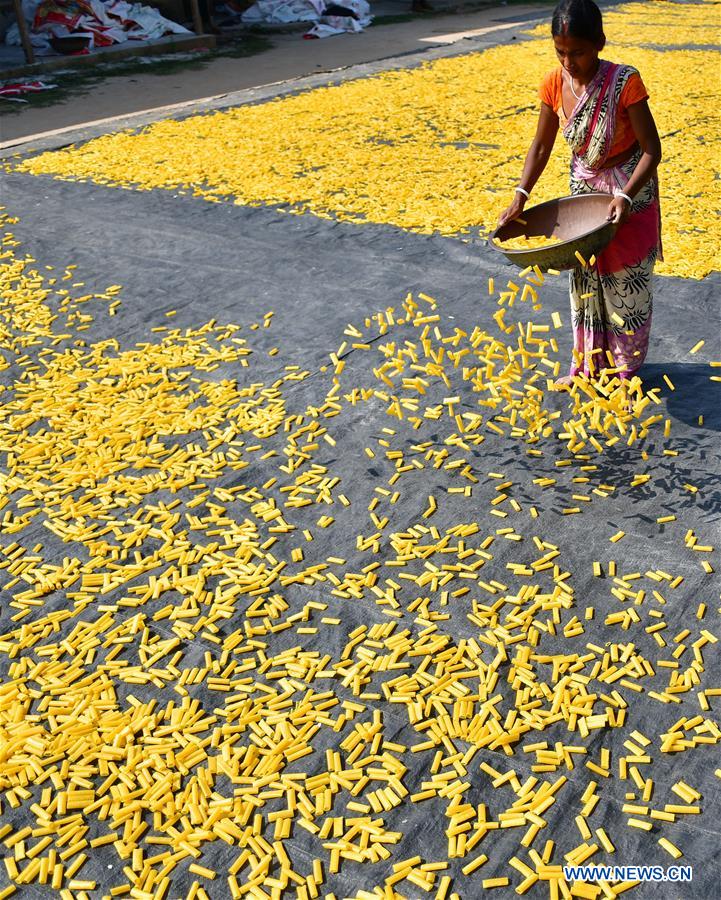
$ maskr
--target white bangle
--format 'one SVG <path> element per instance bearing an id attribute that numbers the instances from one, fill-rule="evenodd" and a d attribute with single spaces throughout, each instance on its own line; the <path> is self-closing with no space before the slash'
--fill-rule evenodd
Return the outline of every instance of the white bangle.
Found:
<path id="1" fill-rule="evenodd" d="M 522 194 L 527 198 L 525 199 L 530 199 L 530 192 L 523 188 L 519 186 L 515 187 L 514 191 Z"/>
<path id="2" fill-rule="evenodd" d="M 633 205 L 633 200 L 631 196 L 621 191 L 614 191 L 614 197 L 619 197 L 624 199 L 624 200 L 628 201 L 629 205 Z"/>

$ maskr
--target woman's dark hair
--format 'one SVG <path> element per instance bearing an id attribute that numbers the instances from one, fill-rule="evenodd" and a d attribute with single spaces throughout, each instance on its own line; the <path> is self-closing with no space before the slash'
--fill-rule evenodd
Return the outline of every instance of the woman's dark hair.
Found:
<path id="1" fill-rule="evenodd" d="M 604 37 L 601 11 L 593 0 L 562 0 L 555 9 L 553 14 L 551 28 L 552 36 L 568 36 L 586 40 L 596 43 L 602 42 Z"/>

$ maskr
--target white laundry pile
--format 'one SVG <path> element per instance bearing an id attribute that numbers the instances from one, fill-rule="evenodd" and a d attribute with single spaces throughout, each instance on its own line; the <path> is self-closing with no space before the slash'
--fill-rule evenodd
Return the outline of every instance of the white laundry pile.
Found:
<path id="1" fill-rule="evenodd" d="M 306 33 L 306 37 L 316 37 L 320 38 L 348 32 L 359 32 L 372 23 L 369 3 L 365 0 L 341 0 L 337 3 L 324 0 L 259 0 L 242 13 L 241 20 L 247 24 L 278 24 L 309 21 L 314 23 L 313 27 Z"/>
<path id="2" fill-rule="evenodd" d="M 183 34 L 190 33 L 185 27 L 162 16 L 156 9 L 137 3 L 133 4 L 120 0 L 23 0 L 22 9 L 30 30 L 31 43 L 37 50 L 51 51 L 50 37 L 60 37 L 72 34 L 91 36 L 90 47 L 101 47 L 133 40 L 142 41 L 154 40 L 167 34 Z M 6 44 L 17 46 L 21 44 L 18 26 L 15 22 L 6 33 Z"/>

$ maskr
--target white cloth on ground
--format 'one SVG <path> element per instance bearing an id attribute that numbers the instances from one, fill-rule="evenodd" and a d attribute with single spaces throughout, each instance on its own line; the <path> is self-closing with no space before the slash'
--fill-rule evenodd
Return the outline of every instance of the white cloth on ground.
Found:
<path id="1" fill-rule="evenodd" d="M 284 24 L 294 22 L 314 22 L 314 26 L 308 31 L 307 35 L 320 38 L 348 32 L 359 32 L 372 23 L 369 3 L 365 0 L 338 0 L 338 4 L 352 11 L 358 17 L 333 15 L 325 16 L 324 12 L 329 3 L 324 0 L 258 0 L 253 5 L 243 12 L 241 19 L 245 24 Z"/>

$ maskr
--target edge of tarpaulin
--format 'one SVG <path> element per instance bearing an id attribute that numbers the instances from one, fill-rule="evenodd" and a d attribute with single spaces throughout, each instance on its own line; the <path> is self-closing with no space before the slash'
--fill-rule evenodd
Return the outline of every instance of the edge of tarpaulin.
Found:
<path id="1" fill-rule="evenodd" d="M 138 127 L 162 120 L 170 113 L 181 111 L 192 113 L 226 109 L 255 102 L 264 102 L 273 98 L 325 86 L 336 86 L 347 80 L 381 73 L 439 59 L 465 55 L 476 50 L 509 42 L 515 38 L 519 43 L 534 39 L 526 35 L 505 35 L 499 30 L 492 34 L 462 39 L 455 43 L 423 48 L 381 59 L 332 69 L 319 73 L 264 84 L 239 90 L 94 120 L 0 142 L 0 159 L 5 159 L 18 153 L 37 152 L 54 150 L 106 134 L 109 125 L 114 125 L 121 129 Z M 538 17 L 533 17 L 508 24 L 503 30 L 510 31 L 532 25 Z"/>

